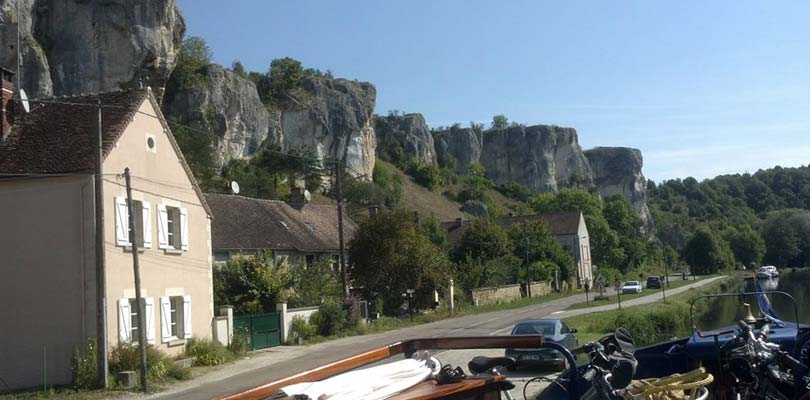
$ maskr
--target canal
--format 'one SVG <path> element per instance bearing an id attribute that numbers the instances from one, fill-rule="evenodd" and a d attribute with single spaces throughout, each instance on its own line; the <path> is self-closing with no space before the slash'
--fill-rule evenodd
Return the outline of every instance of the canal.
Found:
<path id="1" fill-rule="evenodd" d="M 798 323 L 810 323 L 810 270 L 795 270 L 791 271 L 781 271 L 781 276 L 774 278 L 759 281 L 765 291 L 782 291 L 792 296 L 798 308 Z M 700 315 L 697 322 L 698 329 L 705 330 L 715 329 L 734 324 L 739 306 L 738 300 L 736 296 L 729 297 L 697 300 L 696 305 Z M 783 320 L 792 322 L 796 319 L 793 304 L 788 297 L 772 293 L 769 297 L 779 318 Z M 723 290 L 727 293 L 755 290 L 753 278 L 741 279 Z M 761 313 L 755 296 L 746 297 L 745 302 L 750 304 L 753 315 L 759 317 Z"/>

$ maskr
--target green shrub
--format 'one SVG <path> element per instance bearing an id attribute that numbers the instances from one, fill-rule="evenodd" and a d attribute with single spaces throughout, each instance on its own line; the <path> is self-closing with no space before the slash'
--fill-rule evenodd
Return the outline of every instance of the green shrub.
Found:
<path id="1" fill-rule="evenodd" d="M 654 343 L 670 337 L 676 336 L 687 328 L 688 314 L 685 307 L 667 307 L 663 309 L 645 313 L 633 313 L 623 312 L 616 316 L 614 323 L 614 328 L 622 327 L 629 330 L 636 344 L 640 346 Z"/>
<path id="2" fill-rule="evenodd" d="M 292 338 L 294 339 L 301 338 L 302 340 L 306 340 L 316 335 L 316 327 L 312 325 L 304 318 L 300 316 L 297 316 L 292 319 L 291 328 Z"/>
<path id="3" fill-rule="evenodd" d="M 432 164 L 424 164 L 416 161 L 413 161 L 409 163 L 406 173 L 411 176 L 416 183 L 430 190 L 434 190 L 441 185 L 441 176 L 438 167 Z"/>
<path id="4" fill-rule="evenodd" d="M 240 329 L 235 329 L 233 337 L 231 343 L 227 346 L 228 349 L 234 357 L 240 357 L 246 354 L 248 349 L 248 336 L 249 334 L 245 328 Z"/>
<path id="5" fill-rule="evenodd" d="M 114 348 L 111 352 L 110 357 L 110 372 L 114 375 L 122 371 L 134 371 L 139 374 L 140 368 L 140 355 L 138 346 L 132 345 L 125 345 Z M 170 371 L 175 367 L 172 360 L 162 352 L 149 344 L 146 349 L 147 367 L 147 375 L 150 380 L 155 380 L 162 381 L 168 376 Z"/>
<path id="6" fill-rule="evenodd" d="M 75 388 L 84 389 L 92 389 L 98 387 L 98 382 L 96 373 L 97 363 L 97 348 L 95 339 L 88 339 L 86 346 L 83 350 L 75 349 L 72 364 L 72 384 Z"/>
<path id="7" fill-rule="evenodd" d="M 331 336 L 337 334 L 345 325 L 347 318 L 346 314 L 341 305 L 333 301 L 328 301 L 320 306 L 318 311 L 310 317 L 310 323 L 314 325 L 318 334 L 324 336 Z"/>
<path id="8" fill-rule="evenodd" d="M 213 366 L 223 364 L 232 360 L 233 356 L 224 345 L 218 342 L 207 339 L 192 338 L 187 342 L 185 351 L 186 355 L 194 358 L 194 364 L 202 366 Z"/>
<path id="9" fill-rule="evenodd" d="M 187 380 L 191 379 L 191 369 L 180 366 L 174 363 L 172 363 L 169 367 L 167 374 L 168 377 L 181 381 Z"/>

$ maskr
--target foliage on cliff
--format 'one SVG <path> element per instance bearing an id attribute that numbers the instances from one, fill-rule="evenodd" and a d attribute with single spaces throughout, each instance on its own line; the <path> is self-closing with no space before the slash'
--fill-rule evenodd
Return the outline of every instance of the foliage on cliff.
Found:
<path id="1" fill-rule="evenodd" d="M 725 175 L 699 182 L 693 178 L 667 180 L 659 184 L 649 182 L 649 203 L 656 222 L 656 236 L 676 249 L 683 249 L 688 240 L 703 228 L 721 234 L 718 238 L 730 246 L 736 263 L 747 265 L 763 262 L 781 267 L 788 266 L 800 267 L 810 265 L 810 249 L 801 247 L 810 237 L 810 226 L 806 223 L 810 208 L 810 166 L 795 168 L 776 167 L 751 174 Z"/>

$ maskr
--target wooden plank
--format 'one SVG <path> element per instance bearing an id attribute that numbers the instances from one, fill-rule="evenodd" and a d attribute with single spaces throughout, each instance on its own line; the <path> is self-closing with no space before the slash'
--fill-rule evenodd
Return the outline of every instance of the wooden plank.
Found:
<path id="1" fill-rule="evenodd" d="M 421 350 L 447 350 L 470 349 L 513 348 L 538 348 L 543 342 L 543 335 L 527 335 L 523 336 L 487 336 L 465 337 L 447 337 L 416 339 L 395 343 L 375 349 L 322 366 L 242 392 L 220 398 L 219 400 L 259 400 L 269 396 L 281 388 L 296 383 L 317 381 L 397 355 L 405 353 L 407 356 Z"/>

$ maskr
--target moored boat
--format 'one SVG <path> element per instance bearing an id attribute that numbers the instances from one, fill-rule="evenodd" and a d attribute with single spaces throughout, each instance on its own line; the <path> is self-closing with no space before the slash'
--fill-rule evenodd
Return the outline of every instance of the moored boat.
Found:
<path id="1" fill-rule="evenodd" d="M 758 269 L 756 273 L 756 277 L 762 279 L 768 279 L 778 277 L 779 273 L 775 266 L 763 266 Z"/>

